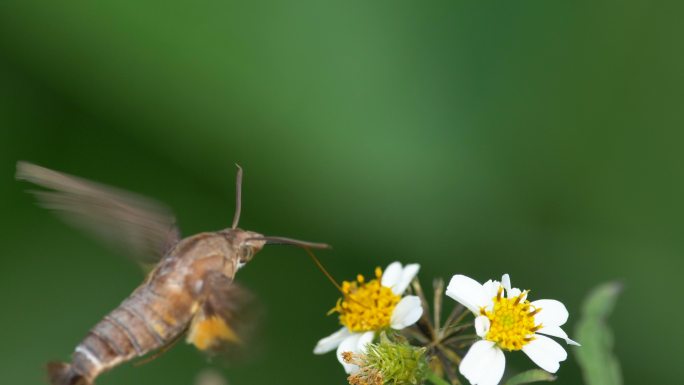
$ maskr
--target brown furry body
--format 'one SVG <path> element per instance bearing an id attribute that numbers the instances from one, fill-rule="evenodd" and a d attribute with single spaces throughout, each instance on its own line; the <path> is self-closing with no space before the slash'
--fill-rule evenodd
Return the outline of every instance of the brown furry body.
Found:
<path id="1" fill-rule="evenodd" d="M 52 363 L 48 365 L 50 379 L 53 385 L 91 385 L 100 374 L 121 364 L 163 347 L 177 340 L 189 327 L 199 312 L 206 316 L 201 310 L 211 292 L 226 288 L 213 286 L 230 284 L 241 264 L 240 255 L 247 250 L 251 255 L 262 248 L 264 242 L 248 240 L 262 235 L 237 229 L 230 229 L 212 233 L 203 233 L 186 238 L 176 244 L 149 275 L 143 284 L 93 328 L 74 351 L 71 364 L 61 363 Z M 210 277 L 222 277 L 218 281 Z"/>

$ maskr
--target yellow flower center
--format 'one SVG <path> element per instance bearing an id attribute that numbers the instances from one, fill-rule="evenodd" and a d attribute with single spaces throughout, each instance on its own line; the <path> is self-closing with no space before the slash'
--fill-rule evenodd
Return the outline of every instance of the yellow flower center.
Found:
<path id="1" fill-rule="evenodd" d="M 497 344 L 500 348 L 511 351 L 514 350 L 521 350 L 524 345 L 534 340 L 534 333 L 541 328 L 541 325 L 535 325 L 534 316 L 541 310 L 540 308 L 532 309 L 530 302 L 523 298 L 527 295 L 525 291 L 518 296 L 513 298 L 507 298 L 503 297 L 503 287 L 500 287 L 496 297 L 494 297 L 494 306 L 492 310 L 488 311 L 483 308 L 480 310 L 480 314 L 486 316 L 490 322 L 490 329 L 484 338 Z"/>
<path id="2" fill-rule="evenodd" d="M 381 285 L 382 270 L 376 267 L 375 272 L 376 279 L 366 282 L 362 275 L 358 275 L 356 281 L 344 281 L 341 286 L 344 297 L 339 299 L 336 305 L 328 314 L 336 312 L 340 314 L 339 319 L 341 324 L 347 327 L 349 331 L 354 332 L 372 331 L 384 329 L 389 326 L 392 314 L 401 297 L 393 293 L 391 289 Z"/>

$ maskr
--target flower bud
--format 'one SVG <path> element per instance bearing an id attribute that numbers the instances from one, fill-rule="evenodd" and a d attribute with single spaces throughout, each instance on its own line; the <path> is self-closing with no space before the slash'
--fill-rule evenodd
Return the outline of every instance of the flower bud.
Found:
<path id="1" fill-rule="evenodd" d="M 382 334 L 380 343 L 367 345 L 365 354 L 356 354 L 350 353 L 344 356 L 346 362 L 359 366 L 359 370 L 349 376 L 348 380 L 351 385 L 381 385 L 385 384 L 402 385 L 417 385 L 423 383 L 426 377 L 428 366 L 424 348 L 418 348 L 405 343 L 398 343 L 392 342 Z"/>

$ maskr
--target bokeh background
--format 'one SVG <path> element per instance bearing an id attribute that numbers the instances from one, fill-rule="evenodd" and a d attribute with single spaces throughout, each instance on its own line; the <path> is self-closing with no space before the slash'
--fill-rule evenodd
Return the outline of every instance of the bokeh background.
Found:
<path id="1" fill-rule="evenodd" d="M 622 1 L 510 2 L 302 1 L 198 2 L 64 2 L 24 0 L 0 2 L 0 299 L 0 381 L 4 384 L 43 384 L 42 364 L 51 359 L 65 359 L 89 328 L 139 284 L 143 275 L 126 258 L 68 227 L 34 204 L 26 184 L 13 181 L 15 161 L 23 159 L 155 197 L 175 208 L 185 234 L 228 227 L 233 213 L 234 162 L 246 168 L 242 228 L 330 243 L 336 248 L 319 256 L 338 279 L 352 278 L 395 260 L 420 263 L 422 284 L 429 286 L 432 278 L 461 272 L 482 281 L 509 272 L 515 285 L 533 289 L 532 296 L 564 300 L 571 312 L 570 331 L 578 318 L 581 300 L 593 286 L 608 280 L 621 280 L 626 288 L 610 321 L 616 335 L 616 348 L 628 383 L 674 383 L 684 375 L 680 361 L 684 313 L 679 293 L 684 251 L 683 61 L 681 7 L 663 2 Z M 334 355 L 312 356 L 315 341 L 338 328 L 335 317 L 325 317 L 338 295 L 300 250 L 273 246 L 261 252 L 238 279 L 258 294 L 266 310 L 258 351 L 249 361 L 223 370 L 231 384 L 346 383 Z M 197 373 L 211 363 L 183 343 L 144 367 L 125 366 L 99 379 L 99 385 L 141 384 L 190 385 Z M 580 384 L 579 369 L 573 356 L 560 368 L 558 384 Z M 521 357 L 509 361 L 512 371 L 534 367 Z"/>

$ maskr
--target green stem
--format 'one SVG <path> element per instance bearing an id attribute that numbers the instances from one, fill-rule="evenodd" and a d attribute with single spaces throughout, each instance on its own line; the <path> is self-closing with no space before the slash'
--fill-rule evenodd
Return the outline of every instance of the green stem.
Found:
<path id="1" fill-rule="evenodd" d="M 452 385 L 429 369 L 427 373 L 427 378 L 432 384 L 437 385 Z"/>

